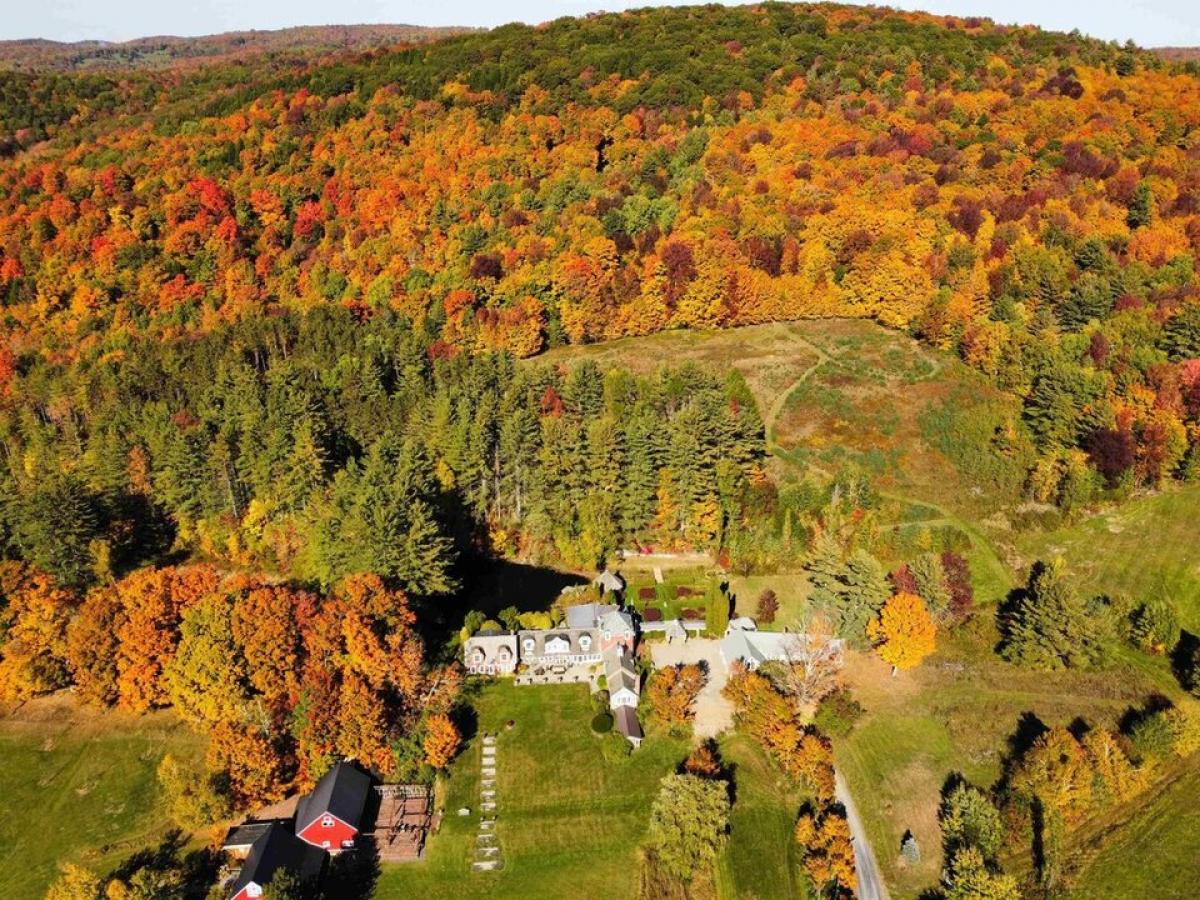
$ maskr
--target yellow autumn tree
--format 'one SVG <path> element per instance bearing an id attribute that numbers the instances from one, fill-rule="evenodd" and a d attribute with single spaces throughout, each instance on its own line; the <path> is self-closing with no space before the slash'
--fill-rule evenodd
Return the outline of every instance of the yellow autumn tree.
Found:
<path id="1" fill-rule="evenodd" d="M 914 594 L 902 592 L 895 595 L 886 602 L 878 617 L 868 622 L 868 635 L 873 641 L 880 656 L 896 670 L 911 668 L 919 664 L 936 649 L 936 625 L 921 598 Z"/>

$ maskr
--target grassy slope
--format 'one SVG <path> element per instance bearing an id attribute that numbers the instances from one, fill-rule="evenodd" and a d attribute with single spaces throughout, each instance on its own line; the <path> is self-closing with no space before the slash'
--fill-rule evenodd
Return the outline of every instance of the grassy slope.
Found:
<path id="1" fill-rule="evenodd" d="M 164 713 L 135 717 L 113 712 L 95 713 L 75 707 L 69 698 L 62 696 L 36 700 L 0 720 L 0 895 L 6 898 L 40 898 L 57 872 L 58 861 L 76 861 L 103 872 L 133 852 L 156 841 L 170 826 L 160 805 L 155 775 L 156 766 L 166 751 L 185 756 L 198 752 L 200 740 L 172 715 Z"/>
<path id="2" fill-rule="evenodd" d="M 601 740 L 590 732 L 591 708 L 583 686 L 516 687 L 504 681 L 484 686 L 475 702 L 481 732 L 497 732 L 499 834 L 506 867 L 495 873 L 471 873 L 469 863 L 478 820 L 480 742 L 470 745 L 452 767 L 446 799 L 447 814 L 439 834 L 431 838 L 426 859 L 418 864 L 384 867 L 375 897 L 471 898 L 631 897 L 635 894 L 638 845 L 644 835 L 659 779 L 677 767 L 689 744 L 652 733 L 637 753 L 620 761 L 604 758 Z M 718 873 L 723 898 L 792 898 L 805 896 L 794 876 L 791 830 L 799 797 L 785 787 L 763 753 L 744 737 L 731 736 L 722 747 L 726 759 L 735 766 L 737 793 L 729 843 Z M 473 810 L 469 818 L 455 815 L 460 806 Z M 509 719 L 516 723 L 512 730 L 503 727 Z"/>
<path id="3" fill-rule="evenodd" d="M 1190 485 L 1151 496 L 1139 498 L 1075 524 L 1046 533 L 1032 533 L 1019 539 L 1020 548 L 1028 558 L 1038 558 L 1062 554 L 1084 587 L 1094 591 L 1125 592 L 1138 599 L 1160 597 L 1172 600 L 1180 611 L 1185 627 L 1200 633 L 1200 555 L 1197 551 L 1196 515 L 1200 508 L 1200 485 Z"/>
<path id="4" fill-rule="evenodd" d="M 1114 817 L 1101 832 L 1089 836 L 1085 845 L 1075 849 L 1090 862 L 1074 880 L 1074 896 L 1091 900 L 1123 900 L 1135 897 L 1153 897 L 1157 900 L 1189 900 L 1197 895 L 1196 885 L 1200 883 L 1200 855 L 1197 851 L 1197 836 L 1200 832 L 1200 809 L 1195 802 L 1200 789 L 1200 761 L 1193 757 L 1162 790 L 1152 791 Z"/>
<path id="5" fill-rule="evenodd" d="M 736 800 L 731 816 L 730 838 L 718 869 L 718 890 L 724 900 L 773 900 L 777 898 L 803 898 L 808 896 L 805 882 L 799 874 L 799 859 L 792 836 L 796 815 L 802 799 L 758 746 L 746 736 L 731 733 L 721 741 L 721 757 L 734 768 Z"/>
<path id="6" fill-rule="evenodd" d="M 846 673 L 852 690 L 867 712 L 849 736 L 834 743 L 839 766 L 851 787 L 868 827 L 880 866 L 897 898 L 914 897 L 936 880 L 940 869 L 940 832 L 936 816 L 942 785 L 955 772 L 978 785 L 989 786 L 997 780 L 1010 742 L 1032 716 L 1045 725 L 1065 725 L 1080 717 L 1098 726 L 1112 727 L 1131 705 L 1139 705 L 1150 692 L 1175 692 L 1165 665 L 1148 664 L 1134 654 L 1118 663 L 1115 671 L 1093 673 L 1075 672 L 1048 674 L 1015 669 L 989 652 L 996 636 L 989 618 L 944 641 L 937 654 L 918 669 L 891 677 L 889 668 L 873 656 L 853 656 Z M 910 868 L 899 856 L 899 846 L 906 829 L 913 832 L 923 855 L 920 864 Z"/>

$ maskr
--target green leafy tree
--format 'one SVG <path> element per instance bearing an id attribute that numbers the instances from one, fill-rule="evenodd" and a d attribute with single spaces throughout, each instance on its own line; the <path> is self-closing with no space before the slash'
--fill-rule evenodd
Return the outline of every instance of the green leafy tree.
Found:
<path id="1" fill-rule="evenodd" d="M 945 570 L 939 554 L 927 553 L 920 556 L 909 565 L 909 570 L 916 584 L 917 592 L 934 616 L 940 619 L 945 617 L 950 607 L 950 593 L 947 586 Z"/>
<path id="2" fill-rule="evenodd" d="M 197 830 L 214 824 L 227 818 L 231 811 L 229 799 L 219 788 L 216 777 L 211 773 L 205 772 L 186 766 L 172 755 L 167 753 L 162 759 L 157 770 L 158 783 L 165 799 L 170 816 L 182 828 Z"/>
<path id="3" fill-rule="evenodd" d="M 38 484 L 22 495 L 15 505 L 14 540 L 24 559 L 40 569 L 53 575 L 63 584 L 77 586 L 89 583 L 94 573 L 91 543 L 100 533 L 96 499 L 82 480 L 72 475 L 55 475 Z"/>
<path id="4" fill-rule="evenodd" d="M 660 790 L 653 804 L 646 846 L 664 870 L 680 882 L 689 882 L 697 873 L 710 871 L 714 865 L 728 829 L 730 806 L 728 786 L 725 782 L 684 774 L 671 774 L 663 778 Z"/>
<path id="5" fill-rule="evenodd" d="M 984 792 L 970 785 L 963 783 L 954 787 L 944 800 L 941 811 L 941 826 L 944 847 L 948 858 L 967 848 L 975 848 L 986 862 L 994 863 L 1001 851 L 1005 838 L 1005 828 L 1000 814 L 996 807 Z"/>
<path id="6" fill-rule="evenodd" d="M 1149 184 L 1143 180 L 1137 184 L 1127 210 L 1127 223 L 1132 230 L 1151 224 L 1154 208 L 1154 196 Z"/>
<path id="7" fill-rule="evenodd" d="M 1177 612 L 1173 604 L 1163 599 L 1153 599 L 1139 606 L 1130 617 L 1130 636 L 1135 646 L 1152 653 L 1165 653 L 1174 648 L 1180 639 L 1181 629 Z"/>
<path id="8" fill-rule="evenodd" d="M 168 696 L 183 717 L 197 723 L 233 722 L 243 718 L 249 698 L 246 667 L 232 628 L 232 603 L 229 597 L 221 593 L 214 593 L 202 599 L 184 612 L 180 626 L 178 647 L 164 674 Z"/>

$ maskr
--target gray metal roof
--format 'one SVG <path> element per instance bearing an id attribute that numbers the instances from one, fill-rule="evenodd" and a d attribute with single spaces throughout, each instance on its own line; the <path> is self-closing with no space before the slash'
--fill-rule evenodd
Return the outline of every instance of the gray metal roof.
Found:
<path id="1" fill-rule="evenodd" d="M 276 873 L 283 869 L 294 872 L 303 879 L 312 878 L 320 873 L 325 856 L 323 851 L 308 844 L 296 836 L 284 825 L 277 823 L 270 823 L 267 829 L 255 840 L 248 856 L 232 887 L 232 895 L 235 895 L 252 882 L 260 886 L 268 884 Z"/>
<path id="2" fill-rule="evenodd" d="M 313 791 L 299 801 L 296 812 L 296 831 L 302 831 L 327 812 L 356 829 L 360 829 L 362 816 L 370 790 L 371 782 L 370 777 L 351 762 L 339 761 L 319 780 Z"/>
<path id="3" fill-rule="evenodd" d="M 610 604 L 601 604 L 595 602 L 574 605 L 566 608 L 565 624 L 567 628 L 582 629 L 594 628 L 603 616 L 611 612 L 618 610 L 617 606 Z"/>

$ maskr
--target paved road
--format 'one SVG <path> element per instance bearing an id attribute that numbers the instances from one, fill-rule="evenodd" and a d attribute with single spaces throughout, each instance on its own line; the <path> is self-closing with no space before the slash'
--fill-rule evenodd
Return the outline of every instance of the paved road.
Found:
<path id="1" fill-rule="evenodd" d="M 857 895 L 859 900 L 889 900 L 889 895 L 885 884 L 880 876 L 872 848 L 867 838 L 865 829 L 842 775 L 837 772 L 835 783 L 836 798 L 845 808 L 854 848 L 858 887 Z"/>

